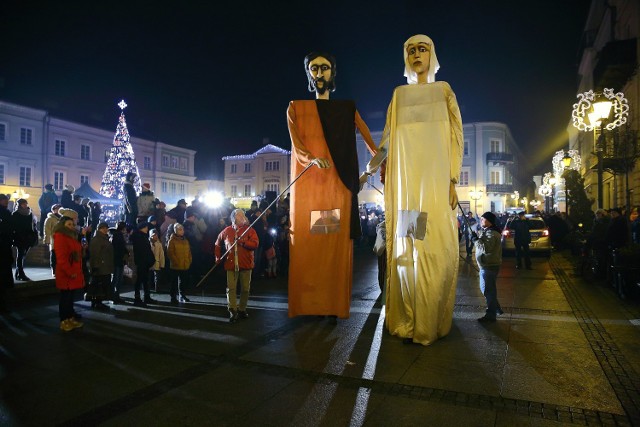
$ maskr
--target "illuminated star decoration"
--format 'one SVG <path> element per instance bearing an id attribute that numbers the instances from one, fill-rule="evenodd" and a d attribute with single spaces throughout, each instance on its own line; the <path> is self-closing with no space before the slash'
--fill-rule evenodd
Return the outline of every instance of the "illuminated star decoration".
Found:
<path id="1" fill-rule="evenodd" d="M 128 171 L 137 174 L 133 184 L 137 194 L 141 191 L 141 185 L 138 166 L 135 160 L 135 156 L 133 148 L 130 142 L 130 138 L 124 114 L 125 113 L 121 112 L 113 142 L 107 162 L 100 189 L 100 194 L 112 198 L 123 199 L 124 195 L 123 187 Z M 122 110 L 128 106 L 123 100 L 117 104 Z"/>

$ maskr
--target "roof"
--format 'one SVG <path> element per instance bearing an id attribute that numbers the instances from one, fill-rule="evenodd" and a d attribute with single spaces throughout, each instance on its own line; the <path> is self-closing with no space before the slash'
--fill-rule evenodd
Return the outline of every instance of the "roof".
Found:
<path id="1" fill-rule="evenodd" d="M 289 151 L 281 148 L 270 144 L 268 144 L 263 147 L 257 151 L 251 154 L 240 155 L 228 156 L 222 157 L 222 160 L 246 160 L 255 159 L 259 155 L 272 153 L 277 154 L 282 154 L 289 155 L 292 153 Z"/>

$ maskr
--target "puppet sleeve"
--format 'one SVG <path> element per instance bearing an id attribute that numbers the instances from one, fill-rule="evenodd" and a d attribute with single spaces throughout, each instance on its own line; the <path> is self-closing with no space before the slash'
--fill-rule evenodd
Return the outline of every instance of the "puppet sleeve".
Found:
<path id="1" fill-rule="evenodd" d="M 298 133 L 296 122 L 295 110 L 291 102 L 287 110 L 287 121 L 291 140 L 293 148 L 292 153 L 298 163 L 306 167 L 315 157 L 307 150 Z"/>
<path id="2" fill-rule="evenodd" d="M 375 144 L 372 138 L 369 128 L 361 117 L 358 111 L 356 109 L 355 118 L 355 123 L 356 127 L 362 136 L 367 148 L 373 157 L 378 151 Z"/>
<path id="3" fill-rule="evenodd" d="M 451 133 L 451 152 L 450 177 L 451 181 L 457 184 L 458 183 L 461 171 L 464 143 L 462 121 L 455 94 L 447 83 L 446 88 L 446 93 Z"/>

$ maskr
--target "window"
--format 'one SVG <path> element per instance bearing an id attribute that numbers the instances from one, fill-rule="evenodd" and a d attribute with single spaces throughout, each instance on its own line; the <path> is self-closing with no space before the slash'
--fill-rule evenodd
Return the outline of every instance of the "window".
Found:
<path id="1" fill-rule="evenodd" d="M 25 128 L 21 128 L 20 139 L 20 143 L 23 145 L 32 145 L 33 131 L 32 129 Z"/>
<path id="2" fill-rule="evenodd" d="M 266 191 L 275 191 L 273 192 L 279 193 L 279 184 L 267 184 L 266 187 Z"/>
<path id="3" fill-rule="evenodd" d="M 186 158 L 180 158 L 180 169 L 183 170 L 187 170 L 188 168 L 188 163 Z"/>
<path id="4" fill-rule="evenodd" d="M 143 168 L 146 170 L 151 170 L 151 157 L 147 156 L 144 156 L 143 163 Z"/>
<path id="5" fill-rule="evenodd" d="M 171 168 L 176 169 L 178 169 L 178 158 L 173 156 L 171 156 Z"/>
<path id="6" fill-rule="evenodd" d="M 30 167 L 21 166 L 20 168 L 19 185 L 22 187 L 29 187 L 31 186 L 31 182 L 32 168 Z"/>
<path id="7" fill-rule="evenodd" d="M 174 195 L 176 194 L 176 183 L 172 183 L 170 184 L 171 194 Z"/>
<path id="8" fill-rule="evenodd" d="M 105 150 L 104 162 L 107 163 L 109 159 L 110 155 L 110 150 Z"/>
<path id="9" fill-rule="evenodd" d="M 56 171 L 54 173 L 54 181 L 53 185 L 55 190 L 62 190 L 64 187 L 64 172 Z"/>
<path id="10" fill-rule="evenodd" d="M 500 145 L 500 140 L 491 140 L 490 143 L 490 152 L 492 152 L 496 153 L 501 152 Z"/>
<path id="11" fill-rule="evenodd" d="M 490 174 L 490 183 L 493 184 L 501 184 L 500 180 L 500 176 L 501 176 L 499 171 L 491 171 Z"/>
<path id="12" fill-rule="evenodd" d="M 464 141 L 463 155 L 465 156 L 469 156 L 469 141 L 467 140 Z"/>
<path id="13" fill-rule="evenodd" d="M 182 183 L 178 185 L 178 188 L 179 194 L 184 195 L 185 193 L 185 184 L 182 184 Z"/>
<path id="14" fill-rule="evenodd" d="M 84 160 L 91 160 L 91 148 L 89 145 L 83 144 L 81 146 L 81 159 Z"/>
<path id="15" fill-rule="evenodd" d="M 80 183 L 81 185 L 85 183 L 90 184 L 89 180 L 89 176 L 87 175 L 80 175 Z"/>
<path id="16" fill-rule="evenodd" d="M 468 186 L 469 178 L 469 171 L 467 170 L 462 170 L 461 173 L 458 185 L 461 186 Z"/>
<path id="17" fill-rule="evenodd" d="M 5 166 L 4 164 L 0 164 L 0 184 L 5 184 Z"/>
<path id="18" fill-rule="evenodd" d="M 279 161 L 269 161 L 265 162 L 265 171 L 278 171 L 279 169 Z"/>
<path id="19" fill-rule="evenodd" d="M 245 163 L 244 168 L 244 172 L 246 173 L 250 173 L 251 171 L 251 163 Z"/>
<path id="20" fill-rule="evenodd" d="M 230 173 L 233 174 L 237 173 L 237 165 L 235 164 L 231 164 L 230 167 Z"/>
<path id="21" fill-rule="evenodd" d="M 251 196 L 251 185 L 249 184 L 245 184 L 244 191 L 244 196 L 247 197 Z"/>
<path id="22" fill-rule="evenodd" d="M 2 123 L 0 123 L 0 141 L 6 141 L 6 124 Z"/>
<path id="23" fill-rule="evenodd" d="M 162 166 L 165 167 L 169 167 L 169 156 L 167 155 L 163 155 L 162 158 Z"/>
<path id="24" fill-rule="evenodd" d="M 238 193 L 237 192 L 237 186 L 235 185 L 231 185 L 230 195 L 231 197 L 235 197 Z"/>
<path id="25" fill-rule="evenodd" d="M 166 181 L 162 181 L 161 184 L 161 189 L 162 193 L 167 193 L 167 183 Z"/>
<path id="26" fill-rule="evenodd" d="M 55 152 L 54 152 L 56 156 L 60 156 L 64 157 L 65 156 L 66 148 L 66 141 L 57 139 L 55 141 Z"/>

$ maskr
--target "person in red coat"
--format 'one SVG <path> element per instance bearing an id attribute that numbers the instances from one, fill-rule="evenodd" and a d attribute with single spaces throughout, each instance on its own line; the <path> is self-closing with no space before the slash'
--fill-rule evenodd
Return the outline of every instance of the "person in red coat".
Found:
<path id="1" fill-rule="evenodd" d="M 224 251 L 231 249 L 224 260 L 224 267 L 227 273 L 227 298 L 230 317 L 229 321 L 233 323 L 239 318 L 248 318 L 246 308 L 249 296 L 252 270 L 254 266 L 254 251 L 259 245 L 259 240 L 256 231 L 249 227 L 249 222 L 242 209 L 237 209 L 232 212 L 230 217 L 232 225 L 225 228 L 218 236 L 215 247 L 216 262 L 220 263 L 223 252 L 222 246 L 224 243 Z M 238 306 L 236 291 L 238 280 L 240 281 L 241 287 L 240 302 Z"/>
<path id="2" fill-rule="evenodd" d="M 75 225 L 74 219 L 64 215 L 54 229 L 54 248 L 56 255 L 56 286 L 60 291 L 59 313 L 61 322 L 60 329 L 66 332 L 82 327 L 83 323 L 78 321 L 74 316 L 73 301 L 74 303 L 74 291 L 85 286 L 84 276 L 82 266 L 82 254 L 83 250 Z"/>

